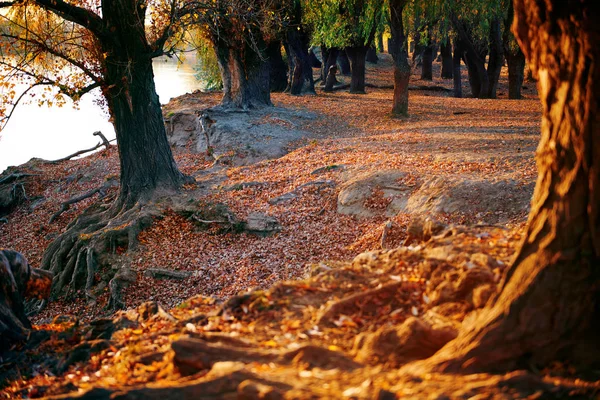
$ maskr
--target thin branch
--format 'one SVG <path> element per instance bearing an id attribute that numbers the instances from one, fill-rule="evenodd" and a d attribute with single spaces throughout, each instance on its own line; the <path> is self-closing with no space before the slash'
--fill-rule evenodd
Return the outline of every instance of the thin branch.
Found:
<path id="1" fill-rule="evenodd" d="M 104 37 L 104 24 L 102 18 L 96 14 L 86 9 L 67 3 L 62 0 L 34 0 L 35 3 L 45 9 L 52 12 L 66 20 L 77 24 L 86 28 L 99 38 Z"/>

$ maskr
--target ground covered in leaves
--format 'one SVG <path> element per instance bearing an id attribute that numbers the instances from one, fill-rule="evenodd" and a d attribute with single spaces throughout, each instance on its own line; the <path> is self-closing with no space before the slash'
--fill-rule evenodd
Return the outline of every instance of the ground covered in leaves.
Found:
<path id="1" fill-rule="evenodd" d="M 250 122 L 306 132 L 306 136 L 289 144 L 286 156 L 245 164 L 246 153 L 228 150 L 225 158 L 183 147 L 174 153 L 181 171 L 196 177 L 196 184 L 186 187 L 182 197 L 200 209 L 223 209 L 248 225 L 258 215 L 277 228 L 265 235 L 215 221 L 214 217 L 167 208 L 139 238 L 141 246 L 134 251 L 114 248 L 121 255 L 119 268 L 130 270 L 132 278 L 122 294 L 129 310 L 114 315 L 105 309 L 109 292 L 101 270 L 95 278 L 93 304 L 85 301 L 82 293 L 50 303 L 33 321 L 38 324 L 28 347 L 17 348 L 0 363 L 0 377 L 7 397 L 35 397 L 67 394 L 89 398 L 341 398 L 488 398 L 591 396 L 599 392 L 593 378 L 576 380 L 569 366 L 557 365 L 543 371 L 519 371 L 503 376 L 475 375 L 458 378 L 441 375 L 413 376 L 398 372 L 398 366 L 429 356 L 455 336 L 460 325 L 490 299 L 520 240 L 536 175 L 534 154 L 538 139 L 541 110 L 534 83 L 526 83 L 524 100 L 506 100 L 506 73 L 502 75 L 499 100 L 453 99 L 450 92 L 426 87 L 451 87 L 451 80 L 423 82 L 413 75 L 409 118 L 390 118 L 392 70 L 389 56 L 383 55 L 378 65 L 368 65 L 368 94 L 354 95 L 339 91 L 306 98 L 273 93 L 274 105 L 313 116 L 299 123 L 275 109 Z M 2 245 L 21 252 L 37 267 L 45 247 L 86 207 L 95 202 L 111 202 L 118 189 L 109 183 L 119 174 L 115 147 L 82 159 L 51 164 L 38 159 L 5 172 L 17 176 L 27 198 L 0 225 Z M 166 117 L 217 105 L 219 95 L 197 93 L 176 99 L 164 109 Z M 55 216 L 64 201 L 101 187 L 101 191 Z"/>

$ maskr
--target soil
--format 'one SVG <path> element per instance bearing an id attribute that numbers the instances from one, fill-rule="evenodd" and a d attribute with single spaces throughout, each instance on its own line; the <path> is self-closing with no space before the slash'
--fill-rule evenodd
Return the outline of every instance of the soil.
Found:
<path id="1" fill-rule="evenodd" d="M 0 374 L 7 379 L 6 396 L 32 397 L 63 394 L 93 398 L 184 398 L 397 398 L 540 398 L 578 395 L 587 398 L 600 393 L 596 375 L 583 378 L 567 364 L 555 364 L 543 370 L 518 371 L 502 376 L 411 376 L 400 373 L 398 367 L 411 360 L 427 357 L 453 337 L 454 332 L 490 299 L 519 242 L 536 174 L 534 155 L 539 135 L 541 110 L 534 83 L 526 83 L 523 101 L 507 100 L 507 71 L 502 74 L 498 100 L 453 99 L 447 91 L 411 90 L 409 118 L 390 118 L 392 90 L 376 88 L 392 83 L 391 57 L 383 53 L 377 65 L 367 65 L 367 95 L 353 95 L 339 91 L 303 97 L 273 94 L 274 108 L 246 115 L 264 144 L 293 125 L 294 134 L 280 146 L 287 154 L 252 151 L 252 162 L 239 161 L 247 157 L 242 148 L 232 149 L 232 162 L 219 162 L 191 137 L 183 138 L 175 156 L 181 171 L 196 177 L 197 186 L 186 188 L 182 198 L 209 205 L 223 204 L 241 221 L 258 213 L 278 222 L 277 232 L 266 237 L 199 225 L 194 219 L 168 209 L 140 237 L 140 249 L 122 255 L 123 266 L 136 277 L 123 293 L 129 311 L 113 315 L 103 310 L 109 295 L 97 276 L 98 301 L 91 306 L 79 297 L 53 302 L 34 318 L 38 331 L 46 331 L 42 347 L 19 348 L 0 365 Z M 29 200 L 17 207 L 0 227 L 3 246 L 22 252 L 34 267 L 39 264 L 44 247 L 79 213 L 94 202 L 109 202 L 116 190 L 77 203 L 50 224 L 48 220 L 67 199 L 99 186 L 119 172 L 115 147 L 80 160 L 51 164 L 36 160 L 7 171 L 32 174 L 21 179 Z M 220 95 L 196 93 L 178 98 L 164 109 L 167 119 L 217 106 Z M 340 198 L 353 183 L 364 182 L 352 202 L 360 212 L 340 211 Z M 416 87 L 451 86 L 452 80 L 420 81 L 416 70 L 411 82 Z M 469 94 L 465 71 L 463 93 Z M 437 62 L 433 76 L 440 76 Z M 381 181 L 382 170 L 389 180 Z"/>

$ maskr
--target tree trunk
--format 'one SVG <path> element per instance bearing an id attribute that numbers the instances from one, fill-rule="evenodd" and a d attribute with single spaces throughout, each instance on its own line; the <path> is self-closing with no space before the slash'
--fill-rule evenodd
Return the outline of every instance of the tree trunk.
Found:
<path id="1" fill-rule="evenodd" d="M 463 56 L 462 46 L 459 39 L 454 39 L 454 52 L 452 60 L 453 62 L 453 77 L 454 93 L 454 97 L 458 98 L 462 98 L 462 83 L 461 64 L 461 60 Z"/>
<path id="2" fill-rule="evenodd" d="M 490 52 L 487 73 L 489 84 L 487 96 L 492 99 L 497 98 L 497 90 L 499 79 L 504 61 L 504 48 L 501 35 L 500 18 L 494 18 L 490 23 L 490 37 L 489 42 Z"/>
<path id="3" fill-rule="evenodd" d="M 317 57 L 314 52 L 314 48 L 310 48 L 308 54 L 311 68 L 322 68 L 322 63 Z"/>
<path id="4" fill-rule="evenodd" d="M 313 72 L 310 62 L 308 51 L 308 41 L 303 31 L 293 28 L 287 30 L 286 34 L 287 42 L 286 40 L 287 47 L 289 68 L 289 81 L 288 85 L 290 94 L 294 95 L 309 94 L 316 94 L 314 86 Z"/>
<path id="5" fill-rule="evenodd" d="M 229 50 L 219 41 L 214 40 L 213 44 L 221 77 L 223 85 L 223 96 L 220 104 L 229 105 L 233 103 L 232 92 L 232 81 L 231 68 L 229 64 Z"/>
<path id="6" fill-rule="evenodd" d="M 474 44 L 470 33 L 465 25 L 464 21 L 458 19 L 454 13 L 450 13 L 450 18 L 454 27 L 458 34 L 464 54 L 464 59 L 467 67 L 472 96 L 478 98 L 487 98 L 489 91 L 489 81 L 485 65 L 485 53 L 478 51 Z"/>
<path id="7" fill-rule="evenodd" d="M 597 342 L 600 325 L 600 190 L 600 73 L 600 26 L 596 18 L 600 9 L 597 0 L 583 0 L 576 2 L 564 2 L 560 0 L 515 0 L 515 21 L 513 28 L 530 65 L 539 76 L 539 91 L 543 109 L 542 137 L 537 152 L 538 178 L 524 240 L 515 260 L 503 279 L 500 292 L 493 305 L 483 311 L 473 323 L 471 330 L 466 331 L 426 362 L 430 369 L 468 373 L 483 371 L 497 372 L 548 365 L 552 361 L 566 361 L 575 366 L 598 366 L 600 354 Z"/>
<path id="8" fill-rule="evenodd" d="M 351 69 L 350 62 L 347 55 L 345 49 L 341 51 L 340 52 L 338 56 L 338 63 L 340 67 L 340 71 L 342 75 L 347 76 L 351 76 Z"/>
<path id="9" fill-rule="evenodd" d="M 351 65 L 351 73 L 352 71 L 350 87 L 350 93 L 357 94 L 365 94 L 366 55 L 369 47 L 365 46 L 357 46 L 355 47 L 350 47 L 346 48 L 346 52 L 349 58 Z"/>
<path id="10" fill-rule="evenodd" d="M 114 35 L 119 39 L 102 44 L 107 56 L 105 65 L 106 71 L 106 96 L 116 134 L 120 159 L 120 192 L 116 205 L 117 209 L 128 209 L 140 200 L 149 200 L 157 189 L 164 191 L 177 191 L 184 182 L 184 177 L 179 171 L 174 160 L 168 141 L 160 103 L 155 88 L 152 60 L 149 54 L 149 47 L 146 41 L 144 24 L 139 22 L 135 4 L 128 2 L 111 2 L 103 10 L 107 23 L 119 30 L 123 28 L 123 33 Z"/>
<path id="11" fill-rule="evenodd" d="M 398 116 L 404 116 L 408 115 L 408 90 L 410 75 L 410 66 L 408 62 L 407 41 L 404 31 L 402 16 L 403 10 L 409 0 L 390 0 L 389 6 L 390 8 L 390 24 L 391 38 L 388 51 L 392 55 L 394 62 L 394 93 L 392 110 L 392 114 Z"/>
<path id="12" fill-rule="evenodd" d="M 521 99 L 522 97 L 521 93 L 524 77 L 524 71 L 526 62 L 525 57 L 512 33 L 509 31 L 514 19 L 514 9 L 512 1 L 510 3 L 504 23 L 505 27 L 503 37 L 503 42 L 504 52 L 506 56 L 508 67 L 509 93 L 509 99 Z"/>
<path id="13" fill-rule="evenodd" d="M 377 35 L 377 50 L 380 54 L 381 53 L 385 52 L 383 36 L 383 33 L 381 33 Z"/>
<path id="14" fill-rule="evenodd" d="M 433 44 L 430 39 L 426 47 L 424 47 L 423 52 L 422 60 L 421 79 L 423 80 L 427 80 L 431 81 L 433 79 L 432 68 L 433 61 L 434 57 L 433 50 Z"/>
<path id="15" fill-rule="evenodd" d="M 515 53 L 507 53 L 508 72 L 509 90 L 509 99 L 521 99 L 522 97 L 521 92 L 523 84 L 524 78 L 524 71 L 526 62 L 525 57 L 519 47 Z"/>
<path id="16" fill-rule="evenodd" d="M 444 79 L 453 79 L 453 64 L 452 47 L 448 38 L 447 41 L 441 45 L 441 49 L 440 53 L 442 61 L 441 76 Z"/>
<path id="17" fill-rule="evenodd" d="M 284 61 L 281 52 L 281 43 L 278 41 L 273 41 L 267 45 L 266 54 L 269 63 L 270 77 L 270 87 L 272 92 L 281 92 L 285 90 L 287 86 L 287 78 L 288 66 Z"/>
<path id="18" fill-rule="evenodd" d="M 366 61 L 371 63 L 376 64 L 379 60 L 378 56 L 377 55 L 377 51 L 375 47 L 373 46 L 372 46 L 368 48 L 366 56 Z"/>
<path id="19" fill-rule="evenodd" d="M 325 85 L 327 81 L 328 74 L 331 69 L 331 67 L 337 64 L 338 55 L 340 51 L 338 48 L 326 48 L 325 46 L 321 46 L 322 52 L 323 61 L 322 76 L 322 80 L 321 85 Z M 333 83 L 338 83 L 337 80 Z"/>

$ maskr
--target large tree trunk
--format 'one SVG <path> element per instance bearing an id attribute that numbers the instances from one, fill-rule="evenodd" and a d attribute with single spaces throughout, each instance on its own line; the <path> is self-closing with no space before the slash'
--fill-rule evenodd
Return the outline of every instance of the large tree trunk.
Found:
<path id="1" fill-rule="evenodd" d="M 441 48 L 440 53 L 442 61 L 441 74 L 441 78 L 446 79 L 453 79 L 453 66 L 452 47 L 449 40 L 447 38 L 446 42 L 441 44 Z"/>
<path id="2" fill-rule="evenodd" d="M 410 66 L 408 62 L 407 41 L 404 31 L 402 16 L 403 10 L 409 0 L 390 0 L 389 6 L 390 8 L 390 22 L 391 38 L 388 51 L 392 55 L 394 62 L 394 93 L 392 111 L 392 115 L 405 116 L 408 114 L 408 90 L 410 75 Z"/>
<path id="3" fill-rule="evenodd" d="M 351 74 L 350 93 L 359 94 L 365 94 L 365 86 L 366 60 L 366 54 L 368 50 L 369 46 L 357 46 L 355 47 L 350 47 L 346 48 L 346 54 L 348 55 L 351 65 Z"/>
<path id="4" fill-rule="evenodd" d="M 487 96 L 492 99 L 497 98 L 497 91 L 499 79 L 504 61 L 504 48 L 501 33 L 500 18 L 494 18 L 490 23 L 490 37 L 489 42 L 490 52 L 487 73 L 489 84 Z"/>
<path id="5" fill-rule="evenodd" d="M 229 105 L 233 103 L 232 92 L 232 81 L 231 68 L 229 64 L 229 51 L 226 46 L 218 41 L 213 41 L 213 47 L 215 52 L 223 86 L 222 93 L 223 91 L 223 96 L 220 104 Z"/>
<path id="6" fill-rule="evenodd" d="M 105 66 L 106 70 L 106 96 L 116 133 L 120 160 L 120 191 L 117 205 L 118 209 L 131 207 L 140 200 L 149 200 L 157 189 L 164 191 L 177 191 L 184 182 L 184 178 L 176 166 L 168 141 L 159 98 L 155 89 L 153 69 L 143 22 L 139 21 L 136 8 L 133 2 L 111 2 L 104 6 L 103 13 L 108 24 L 118 30 L 122 28 L 123 33 L 112 35 L 119 40 L 103 43 L 103 48 L 107 55 Z"/>
<path id="7" fill-rule="evenodd" d="M 453 77 L 454 97 L 458 98 L 462 98 L 462 81 L 461 64 L 461 60 L 463 57 L 463 52 L 460 40 L 456 37 L 454 40 L 454 51 L 452 60 L 453 64 Z"/>
<path id="8" fill-rule="evenodd" d="M 367 51 L 366 57 L 366 61 L 375 64 L 377 64 L 379 60 L 377 53 L 377 49 L 373 46 L 371 46 Z"/>
<path id="9" fill-rule="evenodd" d="M 597 20 L 600 4 L 595 0 L 568 2 L 560 0 L 515 0 L 515 21 L 513 28 L 530 65 L 539 76 L 539 91 L 543 109 L 542 136 L 537 152 L 538 178 L 524 240 L 516 258 L 503 280 L 500 292 L 492 306 L 482 312 L 472 326 L 425 363 L 437 370 L 467 373 L 478 371 L 504 371 L 546 365 L 551 361 L 569 361 L 571 365 L 598 365 L 600 361 L 598 334 L 600 326 L 600 56 L 600 25 Z"/>

